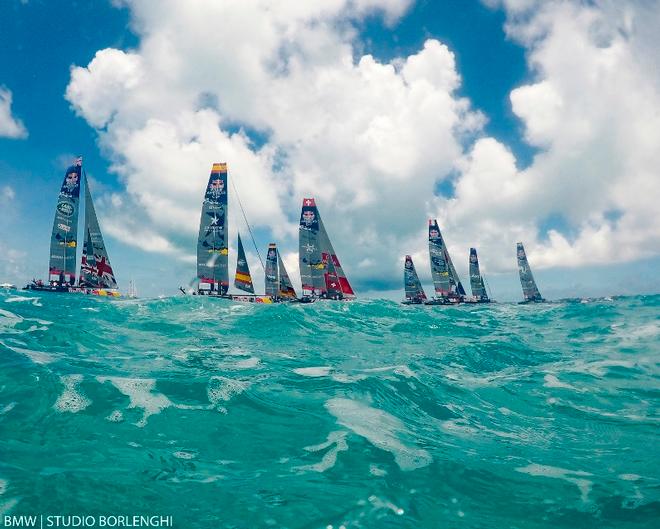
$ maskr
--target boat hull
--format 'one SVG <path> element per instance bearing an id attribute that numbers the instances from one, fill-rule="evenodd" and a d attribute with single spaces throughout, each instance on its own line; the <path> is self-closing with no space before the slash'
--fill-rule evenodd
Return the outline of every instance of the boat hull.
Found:
<path id="1" fill-rule="evenodd" d="M 274 299 L 269 296 L 253 295 L 249 294 L 243 295 L 225 294 L 221 294 L 216 291 L 199 290 L 193 293 L 193 295 L 205 296 L 215 298 L 225 299 L 233 301 L 249 303 L 253 303 L 270 304 L 274 303 Z"/>
<path id="2" fill-rule="evenodd" d="M 435 299 L 428 300 L 423 303 L 426 305 L 435 305 L 452 306 L 464 303 L 465 301 L 461 299 L 455 298 L 433 298 Z"/>
<path id="3" fill-rule="evenodd" d="M 405 300 L 401 302 L 401 304 L 406 305 L 421 305 L 425 304 L 425 302 L 421 300 Z"/>
<path id="4" fill-rule="evenodd" d="M 23 290 L 51 293 L 61 293 L 76 294 L 93 295 L 103 297 L 121 297 L 121 293 L 119 291 L 112 289 L 103 289 L 87 288 L 75 286 L 57 285 L 42 285 L 30 284 L 23 288 Z"/>

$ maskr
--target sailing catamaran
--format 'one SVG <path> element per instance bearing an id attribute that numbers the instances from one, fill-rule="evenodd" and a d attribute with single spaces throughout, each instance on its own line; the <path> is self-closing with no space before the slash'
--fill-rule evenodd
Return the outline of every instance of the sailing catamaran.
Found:
<path id="1" fill-rule="evenodd" d="M 422 304 L 428 300 L 417 274 L 411 255 L 405 255 L 404 274 L 405 301 L 401 302 L 404 304 Z"/>
<path id="2" fill-rule="evenodd" d="M 268 248 L 266 260 L 265 273 L 265 293 L 272 298 L 275 302 L 294 301 L 298 299 L 275 243 L 270 243 Z"/>
<path id="3" fill-rule="evenodd" d="M 196 289 L 191 292 L 195 295 L 205 295 L 246 302 L 267 303 L 274 302 L 270 296 L 255 295 L 253 284 L 240 234 L 238 236 L 238 254 L 234 286 L 248 294 L 229 294 L 228 233 L 228 205 L 227 182 L 228 176 L 226 163 L 213 163 L 202 206 L 197 247 L 197 273 L 198 285 Z M 189 293 L 185 289 L 181 288 L 182 292 Z"/>
<path id="4" fill-rule="evenodd" d="M 475 303 L 488 303 L 491 301 L 486 291 L 484 280 L 480 272 L 479 263 L 476 248 L 470 248 L 469 265 L 470 282 L 472 294 L 472 298 L 466 300 L 466 302 Z"/>
<path id="5" fill-rule="evenodd" d="M 65 173 L 56 208 L 51 238 L 49 268 L 49 279 L 47 284 L 40 280 L 34 280 L 24 289 L 48 292 L 81 293 L 115 297 L 120 296 L 93 204 L 86 175 L 82 168 L 82 157 L 78 157 Z M 80 190 L 84 181 L 84 240 L 79 278 L 76 285 L 77 244 Z"/>
<path id="6" fill-rule="evenodd" d="M 307 302 L 319 299 L 337 299 L 350 300 L 356 297 L 336 254 L 333 248 L 315 202 L 314 198 L 303 198 L 299 229 L 299 264 L 302 283 L 302 295 L 301 302 Z"/>
<path id="7" fill-rule="evenodd" d="M 533 277 L 532 272 L 527 259 L 523 244 L 522 242 L 517 242 L 517 259 L 519 274 L 523 292 L 524 301 L 520 303 L 544 302 L 545 300 L 541 295 Z"/>
<path id="8" fill-rule="evenodd" d="M 443 305 L 460 303 L 464 301 L 466 293 L 451 260 L 436 219 L 429 219 L 429 249 L 431 270 L 436 296 L 430 300 L 426 301 L 425 304 L 432 305 Z"/>

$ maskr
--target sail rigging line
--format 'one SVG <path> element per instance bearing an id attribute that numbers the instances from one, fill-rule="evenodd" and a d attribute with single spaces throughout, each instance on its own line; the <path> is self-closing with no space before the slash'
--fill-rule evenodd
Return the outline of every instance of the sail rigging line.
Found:
<path id="1" fill-rule="evenodd" d="M 231 178 L 231 183 L 239 205 L 243 217 L 253 244 L 261 265 L 265 274 L 265 266 L 261 256 L 255 239 L 253 234 L 252 229 L 249 223 L 239 195 L 233 178 Z"/>

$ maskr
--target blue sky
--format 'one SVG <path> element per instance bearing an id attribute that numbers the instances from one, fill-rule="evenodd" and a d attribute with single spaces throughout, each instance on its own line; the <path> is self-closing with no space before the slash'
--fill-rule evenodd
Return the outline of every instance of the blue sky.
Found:
<path id="1" fill-rule="evenodd" d="M 119 7 L 110 2 L 60 2 L 8 0 L 0 4 L 0 85 L 12 93 L 11 117 L 27 129 L 27 138 L 0 137 L 0 190 L 7 190 L 0 204 L 2 228 L 0 279 L 23 283 L 32 277 L 45 277 L 53 210 L 64 169 L 74 154 L 83 154 L 115 271 L 122 287 L 133 277 L 143 295 L 170 294 L 193 276 L 194 233 L 163 222 L 169 211 L 134 213 L 144 203 L 176 204 L 187 226 L 199 218 L 194 198 L 211 162 L 227 160 L 231 152 L 259 191 L 245 184 L 242 193 L 261 248 L 277 238 L 294 263 L 296 221 L 301 194 L 320 191 L 320 206 L 344 266 L 358 292 L 397 297 L 403 253 L 411 253 L 424 270 L 424 218 L 438 216 L 460 272 L 466 268 L 468 246 L 477 243 L 495 298 L 519 298 L 513 242 L 523 237 L 542 292 L 549 297 L 659 291 L 657 230 L 617 255 L 622 240 L 636 238 L 627 226 L 649 225 L 647 218 L 633 218 L 631 202 L 619 199 L 621 182 L 636 170 L 635 182 L 649 183 L 649 172 L 637 158 L 610 172 L 601 155 L 615 138 L 577 133 L 582 123 L 598 123 L 610 100 L 576 117 L 580 105 L 570 88 L 581 80 L 560 46 L 562 39 L 589 39 L 594 21 L 617 28 L 624 16 L 601 2 L 589 7 L 558 1 L 522 12 L 508 2 L 466 0 L 366 2 L 368 9 L 347 6 L 334 12 L 297 12 L 289 5 L 286 18 L 299 20 L 282 36 L 229 41 L 264 62 L 284 53 L 285 74 L 251 69 L 224 48 L 215 51 L 213 41 L 188 44 L 186 31 L 195 36 L 197 16 L 170 2 L 161 3 L 163 13 L 148 12 L 148 0 L 127 1 Z M 193 173 L 184 197 L 139 182 L 158 177 L 146 172 L 161 170 L 164 183 L 189 178 L 140 160 L 140 145 L 147 161 L 172 134 L 160 135 L 169 126 L 178 140 L 163 152 L 165 168 L 189 164 Z M 364 174 L 354 193 L 368 198 L 380 192 L 379 180 L 410 188 L 411 196 L 394 205 L 388 194 L 377 204 L 353 199 L 349 185 Z M 332 132 L 331 112 L 310 113 L 297 98 L 314 108 L 333 105 L 346 115 L 370 114 L 344 131 Z M 653 48 L 645 32 L 632 30 L 624 42 L 612 37 L 610 48 L 644 57 L 644 50 Z M 104 229 L 114 218 L 127 226 L 144 226 L 150 240 L 165 241 L 144 252 L 118 227 Z M 360 175 L 342 180 L 322 165 L 325 145 L 329 160 L 355 158 Z M 344 95 L 382 88 L 385 95 L 397 94 L 401 112 Z M 387 236 L 383 245 L 373 245 L 373 228 L 347 221 L 353 211 L 364 211 Z M 162 111 L 171 102 L 155 92 L 144 78 L 163 74 L 156 86 L 178 100 L 169 114 Z M 282 116 L 300 116 L 296 130 L 271 116 L 270 109 L 282 102 Z M 600 41 L 577 58 L 589 66 L 599 64 Z M 389 173 L 379 161 L 388 156 L 401 161 L 401 176 Z M 470 190 L 488 178 L 494 190 L 516 188 L 512 195 L 484 189 L 481 197 Z M 636 130 L 621 111 L 606 118 L 619 128 Z M 380 218 L 383 209 L 410 211 L 411 228 L 396 213 Z M 625 102 L 627 109 L 658 104 L 652 97 Z M 261 28 L 283 25 L 254 9 Z M 270 85 L 280 92 L 267 109 L 258 108 L 260 100 L 269 98 Z M 407 127 L 421 138 L 412 147 L 396 151 L 410 136 Z M 348 67 L 335 50 L 347 45 L 353 62 Z M 359 149 L 341 140 L 350 133 L 367 144 Z M 604 196 L 583 195 L 592 186 L 607 188 Z M 200 74 L 199 89 L 187 80 L 206 67 L 210 72 Z M 440 124 L 426 123 L 427 109 L 437 113 Z M 630 71 L 632 85 L 640 82 L 642 67 Z M 92 63 L 99 50 L 118 51 Z M 197 66 L 187 74 L 177 57 Z M 337 79 L 336 87 L 326 88 L 328 71 Z M 583 168 L 602 164 L 605 170 L 591 174 Z M 170 37 L 173 23 L 182 30 L 180 39 Z M 652 89 L 658 80 L 650 76 L 641 80 Z M 169 37 L 165 52 L 154 49 Z M 123 80 L 134 74 L 135 82 L 126 87 Z M 115 82 L 118 87 L 112 94 L 103 91 Z M 317 130 L 317 142 L 303 130 Z M 569 133 L 556 130 L 563 119 Z M 606 97 L 594 92 L 586 101 Z M 320 89 L 301 92 L 306 84 Z M 250 256 L 255 276 L 256 255 Z M 372 54 L 374 65 L 363 58 Z"/>

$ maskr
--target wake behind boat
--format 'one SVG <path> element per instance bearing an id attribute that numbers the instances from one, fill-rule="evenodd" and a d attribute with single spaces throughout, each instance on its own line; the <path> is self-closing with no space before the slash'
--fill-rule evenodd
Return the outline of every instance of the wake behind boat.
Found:
<path id="1" fill-rule="evenodd" d="M 48 282 L 34 280 L 23 289 L 45 292 L 79 293 L 113 297 L 120 297 L 117 285 L 95 211 L 86 175 L 82 168 L 82 157 L 78 157 L 66 171 L 59 195 L 56 209 L 51 238 Z M 80 192 L 84 182 L 84 241 L 80 269 L 80 275 L 76 283 L 77 245 Z"/>

